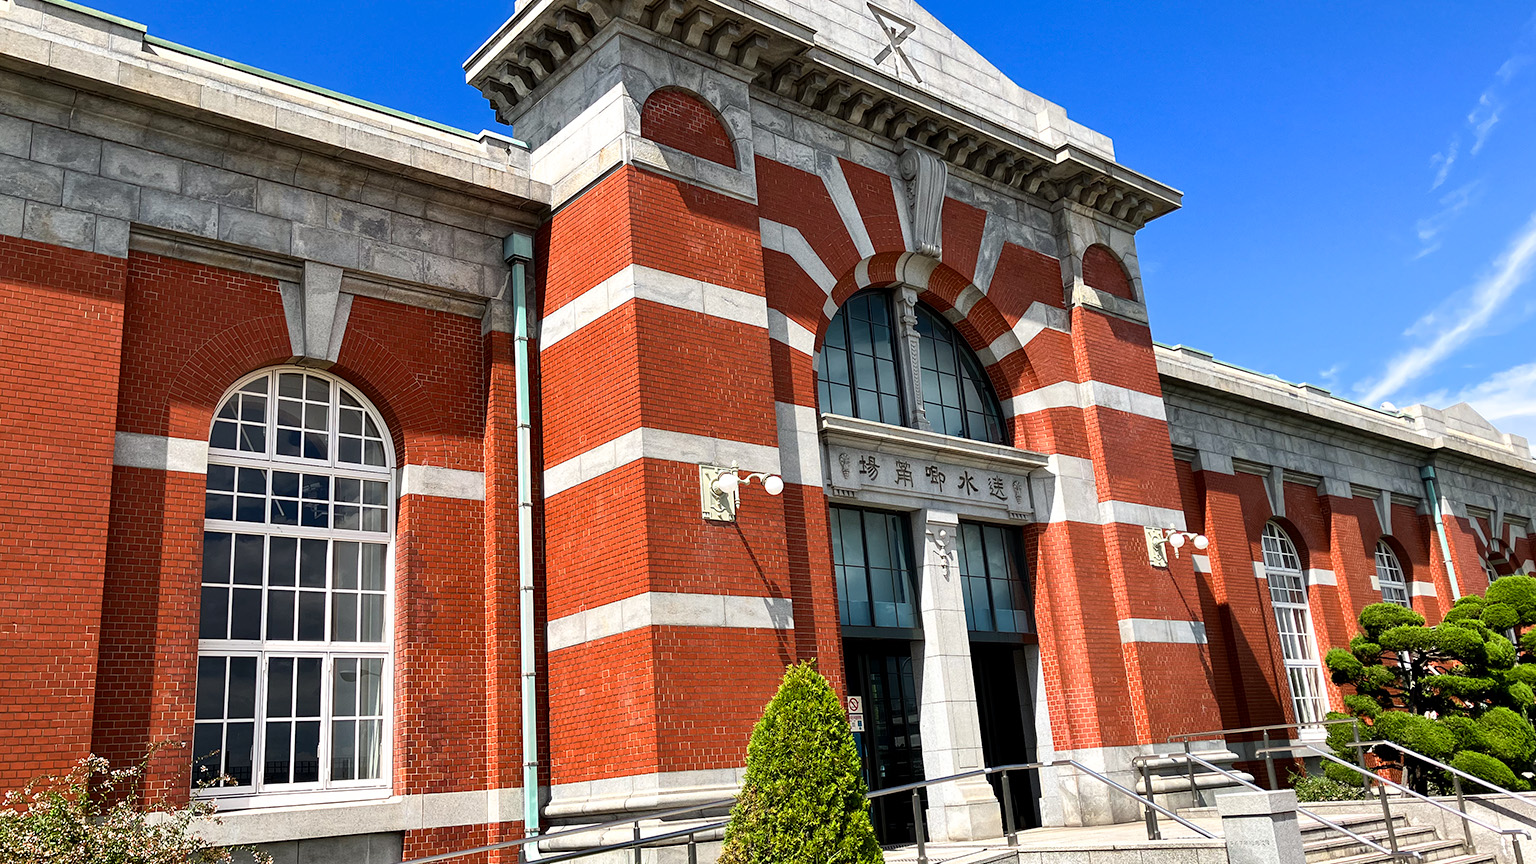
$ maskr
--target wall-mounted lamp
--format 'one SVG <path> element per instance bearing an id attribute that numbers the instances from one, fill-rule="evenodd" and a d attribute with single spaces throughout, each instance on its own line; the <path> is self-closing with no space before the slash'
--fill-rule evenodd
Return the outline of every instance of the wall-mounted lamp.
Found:
<path id="1" fill-rule="evenodd" d="M 1153 527 L 1144 527 L 1148 552 L 1149 564 L 1154 567 L 1168 567 L 1167 549 L 1172 547 L 1174 557 L 1178 557 L 1178 550 L 1184 546 L 1186 542 L 1192 542 L 1195 549 L 1203 551 L 1209 547 L 1209 540 L 1204 534 Z"/>
<path id="2" fill-rule="evenodd" d="M 743 475 L 736 466 L 726 467 L 700 464 L 701 510 L 703 518 L 715 521 L 733 522 L 736 518 L 740 487 L 754 480 L 760 481 L 768 494 L 778 496 L 783 492 L 784 482 L 781 476 L 764 472 L 756 472 Z"/>

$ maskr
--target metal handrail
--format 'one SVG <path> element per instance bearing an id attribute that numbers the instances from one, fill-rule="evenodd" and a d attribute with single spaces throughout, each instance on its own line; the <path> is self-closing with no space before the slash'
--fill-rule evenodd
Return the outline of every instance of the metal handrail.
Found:
<path id="1" fill-rule="evenodd" d="M 1152 808 L 1207 839 L 1219 839 L 1216 835 L 1074 759 L 1045 763 L 1020 763 L 973 770 L 869 792 L 865 796 L 871 800 L 904 792 L 911 792 L 918 864 L 927 864 L 925 832 L 920 793 L 929 787 L 971 777 L 1001 774 L 1006 836 L 1010 846 L 1017 846 L 1017 832 L 1008 772 L 1071 767 Z M 411 860 L 403 864 L 430 864 L 479 853 L 519 847 L 552 839 L 633 824 L 636 835 L 634 839 L 540 859 L 545 862 L 564 861 L 606 852 L 634 849 L 637 857 L 644 846 L 667 840 L 689 837 L 689 864 L 695 861 L 694 836 L 723 827 L 729 822 L 718 822 L 648 837 L 640 836 L 640 822 L 728 806 L 736 801 L 732 798 L 620 820 L 523 838 Z"/>
<path id="2" fill-rule="evenodd" d="M 1464 841 L 1469 851 L 1476 851 L 1470 828 L 1471 822 L 1500 836 L 1523 836 L 1529 839 L 1533 836 L 1530 831 L 1520 828 L 1505 829 L 1485 822 L 1465 812 L 1464 802 L 1460 810 L 1451 808 L 1431 798 L 1376 773 L 1350 763 L 1311 745 L 1297 745 L 1293 746 L 1270 748 L 1276 751 L 1286 751 L 1307 750 L 1331 762 L 1342 765 L 1378 783 L 1382 805 L 1390 826 L 1391 819 L 1385 788 L 1388 786 L 1446 812 L 1461 816 L 1464 828 Z M 1519 842 L 1512 840 L 1516 864 L 1523 864 L 1523 857 Z M 1396 846 L 1395 836 L 1393 842 L 1394 850 Z"/>
<path id="3" fill-rule="evenodd" d="M 453 852 L 413 859 L 403 864 L 431 864 L 474 854 L 518 847 L 560 838 L 634 824 L 638 832 L 640 822 L 660 819 L 734 805 L 735 797 L 720 799 L 702 804 L 646 814 L 642 816 L 557 831 L 515 839 Z M 717 826 L 705 826 L 691 829 L 695 834 Z M 643 839 L 650 841 L 671 838 L 653 837 Z M 632 845 L 634 841 L 625 841 L 624 847 Z"/>
<path id="4" fill-rule="evenodd" d="M 1377 740 L 1378 741 L 1356 742 L 1352 746 L 1363 747 L 1388 746 L 1406 755 L 1445 771 L 1458 778 L 1470 780 L 1492 790 L 1496 793 L 1520 803 L 1536 807 L 1536 799 L 1523 797 L 1510 790 L 1417 752 L 1391 741 Z"/>
<path id="5" fill-rule="evenodd" d="M 1283 729 L 1298 729 L 1316 726 L 1324 727 L 1346 723 L 1354 723 L 1358 726 L 1358 720 L 1353 717 L 1297 723 L 1275 724 L 1264 726 L 1241 727 L 1171 735 L 1165 739 L 1165 743 L 1170 743 L 1178 741 L 1241 733 L 1273 731 Z"/>
<path id="6" fill-rule="evenodd" d="M 1148 799 L 1153 797 L 1150 778 L 1145 772 L 1146 761 L 1154 758 L 1175 759 L 1183 755 L 1214 772 L 1230 778 L 1245 787 L 1261 792 L 1266 790 L 1236 772 L 1225 769 L 1191 753 L 1177 753 L 1168 755 L 1150 754 L 1134 757 L 1131 764 L 1143 767 L 1143 776 L 1146 780 Z M 1422 854 L 1415 851 L 1400 852 L 1392 850 L 1327 819 L 1308 809 L 1298 806 L 1296 811 L 1364 845 L 1395 858 L 1410 858 L 1422 861 Z M 1147 814 L 1149 833 L 1160 832 L 1157 826 L 1155 813 L 1149 810 Z M 1393 832 L 1389 823 L 1388 830 L 1390 836 Z"/>

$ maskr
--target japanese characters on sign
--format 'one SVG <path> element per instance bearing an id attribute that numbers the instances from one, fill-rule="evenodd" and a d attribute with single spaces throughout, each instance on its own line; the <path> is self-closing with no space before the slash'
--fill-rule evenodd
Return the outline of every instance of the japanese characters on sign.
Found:
<path id="1" fill-rule="evenodd" d="M 1032 509 L 1026 475 L 955 464 L 943 461 L 834 445 L 828 451 L 831 464 L 830 481 L 834 494 L 857 498 L 862 491 L 893 493 L 917 497 L 941 499 L 1006 510 L 1011 517 L 1024 518 Z"/>

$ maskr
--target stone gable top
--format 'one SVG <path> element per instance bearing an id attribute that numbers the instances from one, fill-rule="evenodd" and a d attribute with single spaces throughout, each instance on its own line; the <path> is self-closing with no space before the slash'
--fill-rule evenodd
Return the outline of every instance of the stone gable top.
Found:
<path id="1" fill-rule="evenodd" d="M 522 0 L 513 15 L 465 62 L 466 80 L 486 95 L 501 122 L 512 124 L 590 58 L 593 47 L 622 31 L 743 79 L 763 91 L 900 145 L 909 141 L 936 153 L 953 165 L 1052 203 L 1064 199 L 1122 222 L 1132 230 L 1181 206 L 1181 193 L 1116 163 L 1110 139 L 1068 119 L 1064 109 L 1019 87 L 913 0 Z"/>

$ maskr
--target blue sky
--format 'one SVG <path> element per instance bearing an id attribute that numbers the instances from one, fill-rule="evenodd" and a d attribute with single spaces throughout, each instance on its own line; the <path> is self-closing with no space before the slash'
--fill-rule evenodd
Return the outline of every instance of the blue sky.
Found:
<path id="1" fill-rule="evenodd" d="M 1149 225 L 1139 236 L 1139 250 L 1156 339 L 1196 346 L 1232 363 L 1323 386 L 1368 404 L 1426 402 L 1439 408 L 1467 399 L 1502 429 L 1536 439 L 1536 356 L 1525 333 L 1536 316 L 1536 1 L 1293 3 L 1000 2 L 929 0 L 927 8 L 1024 87 L 1066 107 L 1070 117 L 1114 138 L 1120 162 L 1186 192 L 1184 209 Z M 512 0 L 430 3 L 272 0 L 262 4 L 180 0 L 97 0 L 101 9 L 145 23 L 155 35 L 471 130 L 494 125 L 489 108 L 463 80 L 460 64 L 511 12 Z"/>

